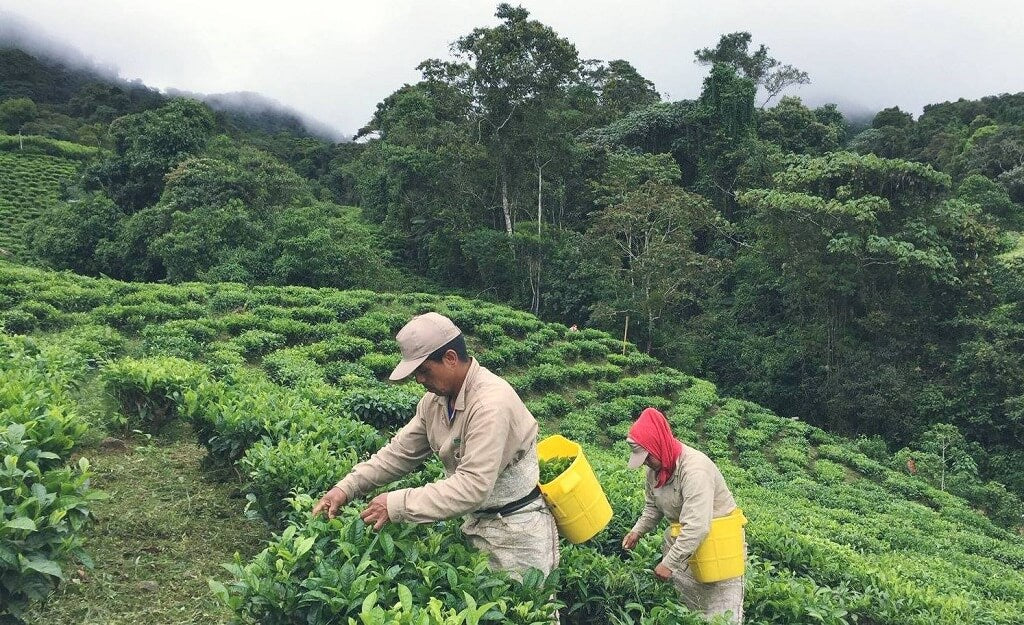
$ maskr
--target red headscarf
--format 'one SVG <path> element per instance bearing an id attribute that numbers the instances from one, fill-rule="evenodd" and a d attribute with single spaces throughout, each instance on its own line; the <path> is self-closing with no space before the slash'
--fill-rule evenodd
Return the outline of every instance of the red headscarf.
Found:
<path id="1" fill-rule="evenodd" d="M 641 413 L 636 422 L 631 426 L 628 436 L 652 455 L 661 463 L 661 468 L 658 473 L 656 487 L 661 487 L 671 478 L 678 460 L 683 450 L 683 444 L 674 437 L 666 418 L 661 412 L 653 408 L 646 408 Z"/>

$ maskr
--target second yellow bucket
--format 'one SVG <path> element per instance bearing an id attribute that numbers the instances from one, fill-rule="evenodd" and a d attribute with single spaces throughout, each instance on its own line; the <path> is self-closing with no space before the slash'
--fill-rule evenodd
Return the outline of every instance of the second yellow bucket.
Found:
<path id="1" fill-rule="evenodd" d="M 545 460 L 562 457 L 574 457 L 573 462 L 564 472 L 547 484 L 540 484 L 541 492 L 552 512 L 561 535 L 574 544 L 585 542 L 606 527 L 612 516 L 612 509 L 580 445 L 560 435 L 553 435 L 538 443 L 538 459 Z"/>
<path id="2" fill-rule="evenodd" d="M 745 573 L 745 551 L 743 527 L 748 522 L 741 509 L 736 507 L 730 515 L 713 519 L 709 534 L 700 545 L 690 560 L 694 577 L 698 582 L 709 583 L 737 577 Z"/>

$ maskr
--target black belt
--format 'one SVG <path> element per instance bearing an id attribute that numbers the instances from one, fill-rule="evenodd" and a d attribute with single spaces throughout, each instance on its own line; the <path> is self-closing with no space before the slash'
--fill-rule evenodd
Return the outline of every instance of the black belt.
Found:
<path id="1" fill-rule="evenodd" d="M 476 513 L 501 515 L 505 515 L 518 510 L 524 507 L 541 496 L 541 492 L 539 486 L 535 486 L 527 495 L 517 500 L 511 502 L 499 507 L 477 510 Z"/>

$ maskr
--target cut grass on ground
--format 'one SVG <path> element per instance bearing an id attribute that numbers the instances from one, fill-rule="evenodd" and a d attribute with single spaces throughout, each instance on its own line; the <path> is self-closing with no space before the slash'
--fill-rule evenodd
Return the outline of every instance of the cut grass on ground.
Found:
<path id="1" fill-rule="evenodd" d="M 247 561 L 265 546 L 269 533 L 262 521 L 248 521 L 243 515 L 246 499 L 239 493 L 234 475 L 213 475 L 200 468 L 205 451 L 194 443 L 194 435 L 186 425 L 174 423 L 161 435 L 128 443 L 127 449 L 93 447 L 82 452 L 92 463 L 94 486 L 108 493 L 110 498 L 94 506 L 97 519 L 87 533 L 87 548 L 95 563 L 94 570 L 79 568 L 66 571 L 68 581 L 30 614 L 29 623 L 72 623 L 86 625 L 172 625 L 226 623 L 230 613 L 217 604 L 208 587 L 207 578 L 225 578 L 221 564 L 231 562 L 236 551 Z"/>

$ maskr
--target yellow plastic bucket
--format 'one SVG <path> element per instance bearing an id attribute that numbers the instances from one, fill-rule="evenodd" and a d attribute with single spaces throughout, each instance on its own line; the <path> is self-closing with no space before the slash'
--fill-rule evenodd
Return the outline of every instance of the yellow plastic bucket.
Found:
<path id="1" fill-rule="evenodd" d="M 542 494 L 552 512 L 561 535 L 574 544 L 585 542 L 606 527 L 612 516 L 612 509 L 580 445 L 559 435 L 553 435 L 538 443 L 538 459 L 545 460 L 562 457 L 575 457 L 569 468 L 547 484 L 539 484 Z"/>
<path id="2" fill-rule="evenodd" d="M 739 507 L 727 516 L 713 519 L 709 533 L 690 559 L 691 569 L 696 580 L 705 583 L 715 582 L 744 575 L 745 567 L 744 527 L 748 521 Z"/>

